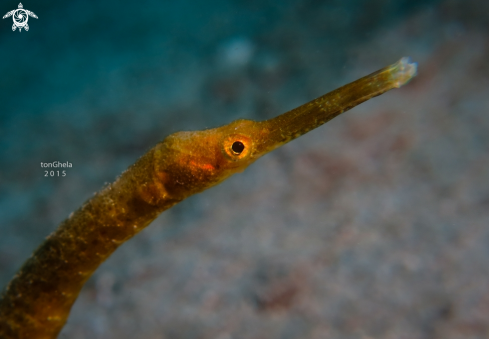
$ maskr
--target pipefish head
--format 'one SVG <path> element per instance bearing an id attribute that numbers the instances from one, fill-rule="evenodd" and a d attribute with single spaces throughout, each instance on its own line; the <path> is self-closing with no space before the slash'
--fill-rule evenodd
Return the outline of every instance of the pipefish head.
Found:
<path id="1" fill-rule="evenodd" d="M 280 146 L 320 126 L 338 115 L 371 98 L 379 95 L 391 89 L 400 87 L 411 79 L 416 73 L 416 64 L 410 62 L 408 58 L 402 58 L 400 61 L 342 87 L 272 119 L 260 122 L 248 120 L 238 120 L 222 127 L 194 132 L 180 132 L 171 135 L 155 148 L 156 162 L 155 169 L 160 182 L 167 193 L 178 198 L 184 198 L 190 195 L 204 190 L 221 182 L 233 174 L 242 171 L 257 159 Z"/>
<path id="2" fill-rule="evenodd" d="M 266 139 L 267 130 L 264 123 L 241 119 L 221 127 L 200 131 L 175 133 L 167 137 L 155 150 L 155 167 L 156 173 L 169 194 L 182 197 L 202 191 L 221 182 L 233 174 L 241 172 L 252 163 L 261 155 L 258 151 L 261 141 Z"/>

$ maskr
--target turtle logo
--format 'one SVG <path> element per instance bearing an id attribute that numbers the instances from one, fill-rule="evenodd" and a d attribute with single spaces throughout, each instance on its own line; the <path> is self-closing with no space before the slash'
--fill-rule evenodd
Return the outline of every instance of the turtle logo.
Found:
<path id="1" fill-rule="evenodd" d="M 3 16 L 3 19 L 7 18 L 11 16 L 13 17 L 13 23 L 12 30 L 15 31 L 18 27 L 19 33 L 23 27 L 27 32 L 30 29 L 27 23 L 28 21 L 28 17 L 30 16 L 37 19 L 38 18 L 33 12 L 23 9 L 23 7 L 22 3 L 19 3 L 18 8 L 9 12 Z"/>

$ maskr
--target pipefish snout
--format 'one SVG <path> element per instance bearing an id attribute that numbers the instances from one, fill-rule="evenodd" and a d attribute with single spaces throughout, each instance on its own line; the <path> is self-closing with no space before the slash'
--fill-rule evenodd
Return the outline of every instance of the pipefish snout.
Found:
<path id="1" fill-rule="evenodd" d="M 121 244 L 132 237 L 148 225 L 163 211 L 190 196 L 218 184 L 230 176 L 243 170 L 261 156 L 323 124 L 340 114 L 369 99 L 406 84 L 416 73 L 416 64 L 410 62 L 407 57 L 396 63 L 355 81 L 288 112 L 266 121 L 238 120 L 218 128 L 192 132 L 181 132 L 170 135 L 145 154 L 114 182 L 100 191 L 62 223 L 57 230 L 48 237 L 24 264 L 6 288 L 0 301 L 0 339 L 23 338 L 55 338 L 65 323 L 71 308 L 83 285 L 101 263 Z"/>

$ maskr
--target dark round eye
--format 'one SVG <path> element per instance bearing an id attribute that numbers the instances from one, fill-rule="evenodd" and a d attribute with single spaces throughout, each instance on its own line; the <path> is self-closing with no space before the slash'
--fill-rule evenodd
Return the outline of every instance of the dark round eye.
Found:
<path id="1" fill-rule="evenodd" d="M 239 141 L 235 141 L 232 145 L 232 147 L 231 147 L 233 152 L 238 155 L 242 153 L 245 147 L 243 143 Z"/>

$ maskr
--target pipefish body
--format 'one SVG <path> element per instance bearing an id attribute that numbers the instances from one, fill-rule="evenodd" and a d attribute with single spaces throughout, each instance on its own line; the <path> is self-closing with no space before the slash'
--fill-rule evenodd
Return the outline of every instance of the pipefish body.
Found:
<path id="1" fill-rule="evenodd" d="M 41 339 L 55 338 L 67 320 L 70 310 L 83 285 L 102 262 L 124 242 L 145 228 L 163 211 L 192 195 L 218 184 L 237 172 L 241 172 L 257 159 L 280 146 L 320 126 L 340 114 L 369 99 L 382 94 L 391 89 L 400 87 L 416 75 L 416 64 L 410 62 L 408 58 L 403 58 L 398 62 L 335 90 L 310 102 L 272 119 L 260 122 L 242 119 L 218 128 L 192 132 L 180 132 L 170 135 L 145 154 L 112 183 L 97 193 L 60 225 L 40 246 L 24 264 L 6 288 L 0 300 L 0 339 Z"/>

